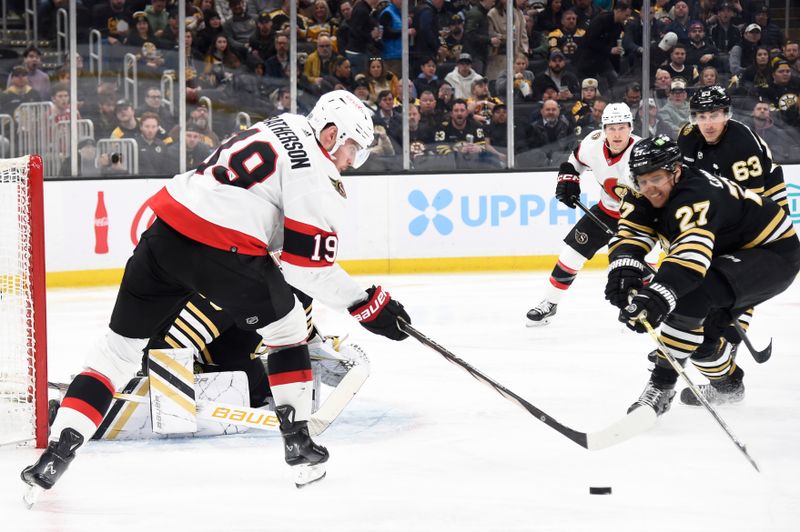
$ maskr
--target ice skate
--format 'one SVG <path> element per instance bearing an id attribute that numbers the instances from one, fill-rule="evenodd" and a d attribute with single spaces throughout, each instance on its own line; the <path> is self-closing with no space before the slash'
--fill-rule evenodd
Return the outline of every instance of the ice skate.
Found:
<path id="1" fill-rule="evenodd" d="M 526 327 L 534 327 L 547 325 L 555 315 L 557 310 L 557 305 L 545 299 L 541 301 L 538 305 L 527 312 L 527 318 Z"/>
<path id="2" fill-rule="evenodd" d="M 324 463 L 328 460 L 329 454 L 326 448 L 315 443 L 308 434 L 307 421 L 294 421 L 295 411 L 291 405 L 281 405 L 276 407 L 276 414 L 280 421 L 280 428 L 284 441 L 285 459 L 295 472 L 295 485 L 300 488 L 323 479 L 326 474 Z"/>
<path id="3" fill-rule="evenodd" d="M 32 507 L 43 490 L 49 490 L 66 470 L 68 466 L 75 456 L 75 450 L 83 444 L 83 437 L 74 429 L 67 427 L 61 433 L 59 441 L 51 441 L 46 449 L 35 464 L 27 467 L 21 472 L 21 478 L 29 487 L 23 498 L 28 508 Z"/>
<path id="4" fill-rule="evenodd" d="M 658 385 L 649 380 L 648 383 L 638 399 L 629 407 L 628 412 L 629 413 L 637 408 L 644 406 L 650 407 L 655 411 L 657 416 L 660 416 L 669 410 L 672 400 L 676 393 L 673 386 Z"/>
<path id="5" fill-rule="evenodd" d="M 721 381 L 712 381 L 712 383 L 699 385 L 697 387 L 701 394 L 709 404 L 717 406 L 718 405 L 732 404 L 740 402 L 744 399 L 745 391 L 743 381 L 739 379 L 728 378 Z M 701 402 L 694 394 L 690 388 L 686 388 L 681 391 L 680 398 L 681 403 L 692 406 L 702 406 Z"/>

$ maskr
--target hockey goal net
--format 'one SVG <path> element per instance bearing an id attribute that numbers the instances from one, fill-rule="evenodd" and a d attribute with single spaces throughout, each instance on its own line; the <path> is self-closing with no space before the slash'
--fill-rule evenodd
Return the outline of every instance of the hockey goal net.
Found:
<path id="1" fill-rule="evenodd" d="M 42 159 L 37 154 L 11 159 L 0 159 L 0 445 L 25 443 L 35 441 L 38 448 L 46 445 L 48 424 L 47 415 L 46 335 L 43 196 L 43 172 Z"/>

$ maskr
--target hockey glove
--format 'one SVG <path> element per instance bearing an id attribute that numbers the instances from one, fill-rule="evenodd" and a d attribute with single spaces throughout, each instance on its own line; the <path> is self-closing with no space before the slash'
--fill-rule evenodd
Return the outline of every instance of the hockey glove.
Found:
<path id="1" fill-rule="evenodd" d="M 644 267 L 642 263 L 635 258 L 628 256 L 623 256 L 612 261 L 609 266 L 609 270 L 607 282 L 605 290 L 605 299 L 615 306 L 621 309 L 628 305 L 628 298 L 631 291 L 638 291 L 643 287 Z"/>
<path id="2" fill-rule="evenodd" d="M 644 288 L 632 299 L 631 303 L 620 311 L 619 320 L 632 330 L 638 333 L 647 332 L 640 320 L 646 319 L 655 330 L 675 308 L 677 300 L 675 293 L 668 287 L 659 283 L 651 283 L 648 287 Z"/>
<path id="3" fill-rule="evenodd" d="M 405 339 L 408 335 L 399 329 L 397 319 L 401 316 L 406 322 L 411 323 L 411 319 L 404 309 L 403 305 L 390 297 L 389 293 L 384 291 L 381 286 L 366 289 L 368 296 L 366 301 L 351 306 L 348 310 L 362 325 L 371 332 L 397 341 Z"/>
<path id="4" fill-rule="evenodd" d="M 581 192 L 580 183 L 580 178 L 575 171 L 574 167 L 569 163 L 564 163 L 559 170 L 555 195 L 558 200 L 567 206 L 574 209 L 576 205 L 572 197 L 579 197 Z"/>

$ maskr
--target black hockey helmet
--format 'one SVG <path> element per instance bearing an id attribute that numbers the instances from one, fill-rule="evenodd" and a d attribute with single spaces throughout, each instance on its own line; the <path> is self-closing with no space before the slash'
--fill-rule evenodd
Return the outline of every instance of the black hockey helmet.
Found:
<path id="1" fill-rule="evenodd" d="M 636 177 L 663 168 L 673 173 L 676 163 L 680 161 L 682 157 L 681 153 L 675 141 L 671 140 L 668 136 L 662 134 L 654 137 L 650 137 L 639 141 L 632 147 L 629 163 L 630 170 L 633 177 L 634 185 L 638 188 Z"/>
<path id="2" fill-rule="evenodd" d="M 692 114 L 700 112 L 707 112 L 719 109 L 729 109 L 731 105 L 731 99 L 724 88 L 718 85 L 708 86 L 696 90 L 690 99 L 690 111 Z"/>

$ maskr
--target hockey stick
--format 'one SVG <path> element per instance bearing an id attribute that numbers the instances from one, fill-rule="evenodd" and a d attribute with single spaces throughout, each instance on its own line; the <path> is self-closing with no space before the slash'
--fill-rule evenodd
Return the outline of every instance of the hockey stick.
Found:
<path id="1" fill-rule="evenodd" d="M 757 350 L 750 341 L 746 333 L 737 319 L 734 319 L 732 323 L 738 334 L 746 346 L 753 358 L 758 363 L 764 363 L 771 357 L 772 347 L 772 340 L 771 338 L 768 346 L 762 350 Z M 575 195 L 571 198 L 580 209 L 599 227 L 610 236 L 614 236 L 615 233 L 601 220 L 584 205 Z M 656 270 L 645 262 L 644 266 L 650 274 L 656 275 Z"/>
<path id="2" fill-rule="evenodd" d="M 733 433 L 727 424 L 702 394 L 684 370 L 680 363 L 672 356 L 651 325 L 647 320 L 645 315 L 639 320 L 643 325 L 648 333 L 655 341 L 659 347 L 659 352 L 663 355 L 673 368 L 684 380 L 688 384 L 689 388 L 697 399 L 706 409 L 725 432 L 729 438 L 743 454 L 757 472 L 761 472 L 757 464 L 747 451 L 746 445 L 739 440 Z"/>
<path id="3" fill-rule="evenodd" d="M 424 345 L 435 351 L 450 362 L 458 366 L 480 382 L 487 385 L 501 395 L 561 434 L 581 446 L 589 450 L 598 450 L 618 444 L 648 430 L 655 425 L 657 417 L 652 409 L 637 408 L 618 421 L 599 431 L 588 433 L 575 430 L 560 423 L 549 415 L 513 392 L 484 374 L 448 350 L 418 331 L 402 318 L 398 318 L 398 327 Z"/>

